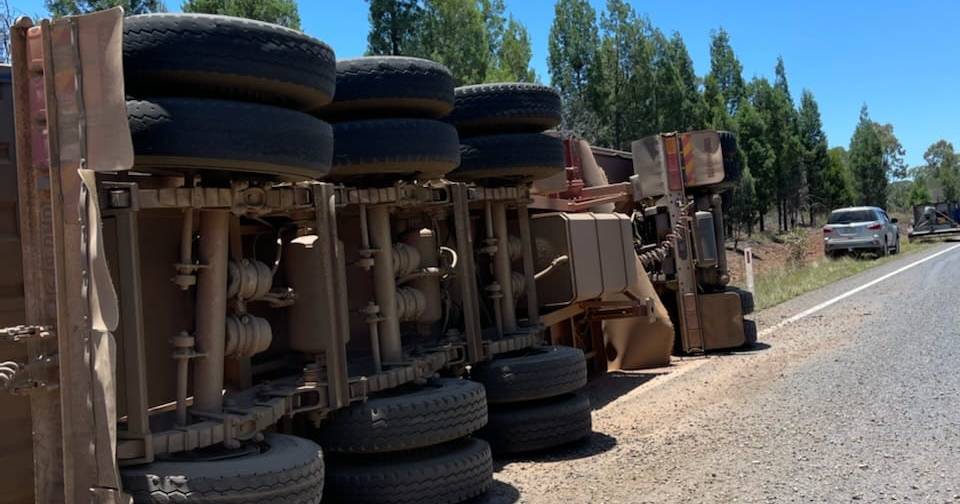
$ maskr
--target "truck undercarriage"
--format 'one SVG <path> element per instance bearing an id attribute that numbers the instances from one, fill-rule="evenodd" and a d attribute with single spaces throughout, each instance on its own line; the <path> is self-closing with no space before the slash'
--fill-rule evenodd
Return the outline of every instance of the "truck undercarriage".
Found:
<path id="1" fill-rule="evenodd" d="M 484 492 L 492 480 L 491 454 L 540 450 L 590 435 L 590 402 L 580 390 L 587 382 L 587 358 L 600 373 L 613 361 L 604 334 L 606 322 L 632 319 L 673 332 L 660 298 L 679 322 L 679 351 L 695 353 L 745 344 L 742 296 L 725 288 L 721 191 L 735 174 L 691 193 L 683 181 L 680 135 L 657 136 L 664 151 L 655 170 L 631 158 L 630 181 L 576 188 L 589 146 L 569 136 L 543 132 L 559 124 L 559 95 L 542 85 L 506 84 L 454 88 L 449 72 L 436 63 L 410 58 L 363 58 L 338 62 L 321 41 L 270 25 L 216 16 L 164 14 L 126 18 L 116 10 L 52 21 L 19 20 L 13 31 L 12 98 L 17 159 L 3 173 L 17 194 L 5 194 L 11 262 L 10 300 L 23 302 L 5 311 L 0 382 L 6 390 L 4 421 L 32 442 L 3 451 L 11 502 L 164 502 L 320 501 L 320 497 L 355 502 L 459 502 Z M 266 38 L 285 49 L 277 56 L 225 44 L 242 34 Z M 635 178 L 648 172 L 665 181 L 670 191 L 651 195 Z M 543 192 L 537 185 L 551 178 L 563 180 L 563 189 Z M 223 68 L 235 49 L 243 52 L 246 64 Z"/>

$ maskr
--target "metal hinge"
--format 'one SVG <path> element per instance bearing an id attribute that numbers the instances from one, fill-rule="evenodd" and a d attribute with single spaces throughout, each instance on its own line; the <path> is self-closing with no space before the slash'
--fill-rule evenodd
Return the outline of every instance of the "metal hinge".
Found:
<path id="1" fill-rule="evenodd" d="M 55 337 L 54 329 L 50 326 L 28 325 L 20 325 L 6 328 L 0 328 L 0 341 L 15 343 L 52 339 Z"/>

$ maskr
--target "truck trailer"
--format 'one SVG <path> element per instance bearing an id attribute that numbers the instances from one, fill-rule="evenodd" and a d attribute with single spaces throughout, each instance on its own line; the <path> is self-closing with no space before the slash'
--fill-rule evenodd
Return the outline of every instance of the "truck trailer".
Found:
<path id="1" fill-rule="evenodd" d="M 668 323 L 660 299 L 677 314 L 684 353 L 742 344 L 744 296 L 728 293 L 719 255 L 723 242 L 717 191 L 733 174 L 694 191 L 702 166 L 677 158 L 688 137 L 719 154 L 718 133 L 659 135 L 659 173 L 668 191 L 655 195 L 637 178 L 650 173 L 634 147 L 632 181 L 581 191 L 622 207 L 620 211 L 584 212 L 576 196 L 538 193 L 538 185 L 577 174 L 569 140 L 554 131 L 560 121 L 560 95 L 537 84 L 507 83 L 456 88 L 447 68 L 418 58 L 369 57 L 338 61 L 329 45 L 299 32 L 261 22 L 209 15 L 159 14 L 125 17 L 120 8 L 54 20 L 19 19 L 11 32 L 12 67 L 2 70 L 2 124 L 6 269 L 0 370 L 5 436 L 1 502 L 461 502 L 485 492 L 492 482 L 492 455 L 553 448 L 591 435 L 586 362 L 610 361 L 603 335 L 590 341 L 574 336 L 609 319 Z M 634 287 L 647 278 L 656 289 Z"/>

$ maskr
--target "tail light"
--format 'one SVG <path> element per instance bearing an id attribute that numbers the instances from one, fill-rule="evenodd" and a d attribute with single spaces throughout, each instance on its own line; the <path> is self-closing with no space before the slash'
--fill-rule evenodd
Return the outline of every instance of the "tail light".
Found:
<path id="1" fill-rule="evenodd" d="M 873 223 L 875 224 L 871 224 L 866 228 L 869 230 L 880 230 L 882 227 L 883 226 L 879 223 Z"/>
<path id="2" fill-rule="evenodd" d="M 823 233 L 825 234 L 829 234 L 833 232 L 833 229 L 828 227 L 824 227 L 823 229 Z"/>

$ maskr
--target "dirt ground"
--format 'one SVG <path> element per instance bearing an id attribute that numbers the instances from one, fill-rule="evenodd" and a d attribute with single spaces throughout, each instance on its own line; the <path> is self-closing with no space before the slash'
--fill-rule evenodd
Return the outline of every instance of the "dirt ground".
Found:
<path id="1" fill-rule="evenodd" d="M 960 487 L 955 476 L 960 468 L 960 427 L 956 415 L 960 376 L 952 370 L 960 353 L 955 336 L 960 309 L 940 303 L 960 277 L 960 252 L 953 252 L 885 281 L 882 288 L 861 292 L 797 322 L 779 327 L 780 321 L 917 260 L 908 256 L 756 314 L 762 342 L 755 350 L 675 360 L 669 368 L 610 374 L 587 385 L 593 406 L 594 433 L 588 440 L 544 453 L 495 461 L 495 485 L 478 504 L 540 503 L 817 502 L 960 502 Z M 929 250 L 928 254 L 947 249 L 943 246 Z"/>
<path id="2" fill-rule="evenodd" d="M 727 260 L 732 284 L 742 284 L 744 272 L 744 250 L 749 247 L 753 251 L 755 275 L 761 275 L 766 271 L 783 269 L 789 261 L 790 252 L 787 244 L 775 242 L 771 236 L 757 233 L 752 237 L 743 236 L 736 245 L 736 250 L 732 250 L 735 243 L 731 240 L 727 242 Z M 822 232 L 820 227 L 814 228 L 803 228 L 807 235 L 807 243 L 804 263 L 811 263 L 823 259 Z"/>

